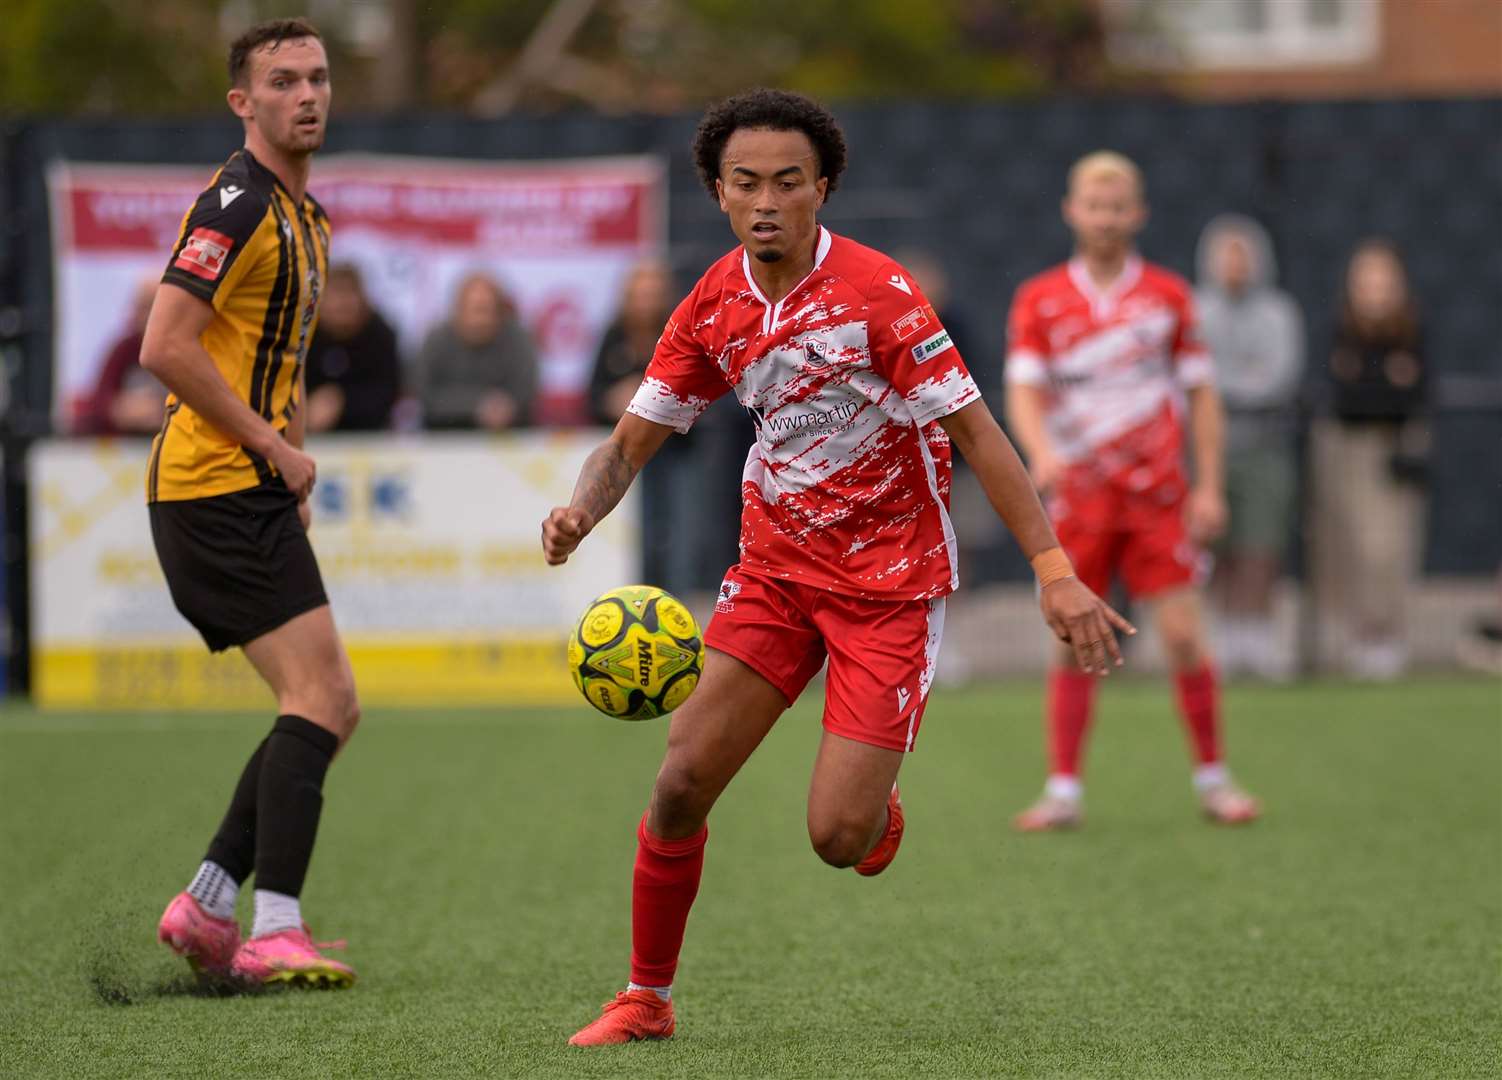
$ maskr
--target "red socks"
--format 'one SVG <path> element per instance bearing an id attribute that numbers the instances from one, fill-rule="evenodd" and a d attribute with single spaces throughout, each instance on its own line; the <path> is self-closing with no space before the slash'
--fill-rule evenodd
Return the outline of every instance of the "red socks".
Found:
<path id="1" fill-rule="evenodd" d="M 1176 673 L 1174 679 L 1179 707 L 1187 730 L 1192 739 L 1196 765 L 1214 764 L 1221 760 L 1220 734 L 1220 696 L 1217 676 L 1214 668 L 1206 663 L 1200 670 Z"/>
<path id="2" fill-rule="evenodd" d="M 1050 672 L 1048 679 L 1046 708 L 1049 732 L 1050 775 L 1075 777 L 1079 775 L 1084 737 L 1091 718 L 1097 681 L 1094 677 L 1074 669 L 1057 669 Z"/>
<path id="3" fill-rule="evenodd" d="M 633 879 L 631 982 L 642 986 L 664 988 L 671 986 L 676 970 L 689 912 L 699 888 L 708 833 L 707 826 L 694 836 L 679 840 L 666 840 L 649 833 L 644 814 L 638 829 L 638 848 Z"/>

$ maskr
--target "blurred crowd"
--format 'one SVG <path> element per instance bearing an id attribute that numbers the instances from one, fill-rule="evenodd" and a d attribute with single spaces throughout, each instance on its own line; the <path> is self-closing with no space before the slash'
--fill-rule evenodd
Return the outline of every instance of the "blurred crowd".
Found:
<path id="1" fill-rule="evenodd" d="M 1299 659 L 1288 634 L 1278 632 L 1275 608 L 1290 565 L 1305 565 L 1320 632 L 1312 647 L 1321 666 L 1372 679 L 1394 678 L 1407 668 L 1404 617 L 1408 587 L 1419 572 L 1424 519 L 1429 375 L 1421 304 L 1410 288 L 1401 252 L 1380 237 L 1360 241 L 1348 258 L 1331 340 L 1309 341 L 1299 304 L 1279 287 L 1274 248 L 1265 229 L 1249 217 L 1227 213 L 1212 220 L 1200 236 L 1195 281 L 1204 337 L 1213 355 L 1228 419 L 1226 479 L 1231 524 L 1217 551 L 1211 588 L 1218 612 L 1220 662 L 1227 672 L 1281 681 L 1294 675 Z M 371 301 L 358 268 L 346 263 L 330 267 L 320 318 L 307 358 L 307 426 L 311 433 L 434 430 L 508 431 L 538 423 L 539 351 L 511 295 L 487 272 L 471 272 L 456 285 L 447 318 L 428 330 L 414 356 L 403 356 L 393 327 Z M 671 439 L 642 479 L 646 579 L 685 594 L 711 588 L 735 557 L 739 471 L 753 429 L 729 396 L 716 403 L 689 435 Z M 628 273 L 614 317 L 600 339 L 584 397 L 588 423 L 614 425 L 633 395 L 678 293 L 668 266 L 648 260 Z M 155 284 L 147 279 L 136 289 L 122 334 L 101 359 L 97 384 L 75 408 L 75 431 L 95 435 L 154 433 L 162 423 L 164 390 L 136 361 Z M 973 316 L 948 306 L 944 265 L 927 251 L 901 254 L 964 353 Z M 1502 627 L 1486 624 L 1472 642 L 1485 664 L 1498 661 Z M 999 361 L 966 353 L 983 386 L 999 382 Z M 672 521 L 672 529 L 651 529 L 653 521 Z"/>

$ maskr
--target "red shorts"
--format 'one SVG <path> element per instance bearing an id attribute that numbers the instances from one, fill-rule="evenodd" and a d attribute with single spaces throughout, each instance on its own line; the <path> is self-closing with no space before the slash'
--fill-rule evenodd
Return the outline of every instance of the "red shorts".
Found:
<path id="1" fill-rule="evenodd" d="M 856 598 L 820 588 L 743 571 L 738 564 L 727 572 L 705 638 L 706 645 L 742 661 L 773 684 L 791 705 L 828 659 L 823 728 L 855 741 L 904 752 L 912 749 L 926 703 L 942 635 L 945 599 L 888 601 Z"/>
<path id="2" fill-rule="evenodd" d="M 1047 508 L 1058 538 L 1073 564 L 1080 580 L 1098 595 L 1105 596 L 1114 578 L 1119 577 L 1131 597 L 1144 598 L 1203 581 L 1209 569 L 1209 556 L 1189 538 L 1184 518 L 1184 488 L 1173 483 L 1135 492 L 1112 483 L 1065 483 L 1047 500 Z"/>

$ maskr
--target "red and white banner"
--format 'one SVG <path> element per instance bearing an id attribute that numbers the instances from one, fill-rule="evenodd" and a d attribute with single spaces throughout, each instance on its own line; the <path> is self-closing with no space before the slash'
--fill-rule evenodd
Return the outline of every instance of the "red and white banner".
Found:
<path id="1" fill-rule="evenodd" d="M 661 257 L 665 244 L 665 173 L 658 158 L 633 157 L 521 163 L 340 155 L 317 160 L 309 189 L 326 209 L 333 225 L 333 260 L 359 266 L 374 305 L 396 329 L 405 354 L 412 357 L 430 327 L 448 317 L 457 280 L 473 270 L 488 270 L 510 292 L 539 349 L 544 415 L 561 421 L 576 418 L 599 338 L 615 312 L 626 272 L 641 259 Z M 187 209 L 213 176 L 214 167 L 128 166 L 63 162 L 49 172 L 54 242 L 55 305 L 55 408 L 64 419 L 73 402 L 90 391 L 109 347 L 128 327 L 131 293 L 142 277 L 160 277 Z"/>

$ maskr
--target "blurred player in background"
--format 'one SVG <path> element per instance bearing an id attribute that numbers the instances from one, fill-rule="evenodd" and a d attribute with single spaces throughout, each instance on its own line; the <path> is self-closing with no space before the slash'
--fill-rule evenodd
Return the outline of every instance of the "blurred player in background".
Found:
<path id="1" fill-rule="evenodd" d="M 1140 258 L 1133 242 L 1148 217 L 1140 172 L 1130 159 L 1100 151 L 1078 161 L 1070 171 L 1062 215 L 1076 238 L 1075 258 L 1022 284 L 1011 308 L 1006 369 L 1007 415 L 1064 548 L 1087 588 L 1104 595 L 1118 576 L 1131 596 L 1151 603 L 1193 747 L 1195 787 L 1206 815 L 1224 824 L 1255 820 L 1260 806 L 1234 784 L 1221 757 L 1220 690 L 1207 645 L 1198 588 L 1208 561 L 1201 547 L 1224 531 L 1227 516 L 1223 488 L 1223 417 L 1211 359 L 1198 340 L 1189 285 L 1177 276 Z M 1014 821 L 1024 832 L 1064 828 L 1082 823 L 1081 758 L 1097 686 L 1070 650 L 1056 648 L 1046 696 L 1050 770 L 1043 796 Z M 1191 480 L 1185 470 L 1181 400 L 1185 400 L 1195 461 Z"/>
<path id="2" fill-rule="evenodd" d="M 816 216 L 845 168 L 845 143 L 835 118 L 815 102 L 794 94 L 760 89 L 720 103 L 703 118 L 693 144 L 698 171 L 742 244 L 713 265 L 670 317 L 642 382 L 610 439 L 589 456 L 568 506 L 555 508 L 542 526 L 547 561 L 561 564 L 625 493 L 635 476 L 673 432 L 686 432 L 711 402 L 731 389 L 755 419 L 757 435 L 744 471 L 741 561 L 726 574 L 706 636 L 707 658 L 699 688 L 671 717 L 667 753 L 637 833 L 630 982 L 571 1043 L 590 1046 L 672 1036 L 675 1024 L 670 989 L 702 870 L 709 809 L 768 731 L 828 659 L 824 729 L 809 793 L 807 825 L 812 844 L 823 861 L 868 876 L 883 872 L 898 850 L 905 825 L 895 779 L 919 729 L 941 637 L 945 596 L 957 586 L 955 545 L 944 497 L 952 438 L 1039 574 L 1043 615 L 1060 638 L 1071 642 L 1082 669 L 1104 673 L 1119 657 L 1112 628 L 1131 628 L 1075 578 L 1017 456 L 983 402 L 953 342 L 910 274 L 893 260 L 820 227 Z"/>
<path id="3" fill-rule="evenodd" d="M 147 481 L 152 536 L 175 604 L 214 652 L 238 645 L 276 695 L 279 717 L 242 772 L 221 825 L 188 888 L 173 899 L 160 921 L 159 938 L 199 969 L 252 982 L 297 981 L 345 987 L 355 979 L 350 967 L 322 955 L 303 923 L 299 899 L 316 837 L 326 770 L 359 719 L 352 671 L 333 620 L 306 530 L 316 467 L 303 449 L 304 362 L 327 270 L 329 227 L 324 211 L 306 192 L 312 155 L 323 143 L 331 91 L 326 53 L 316 28 L 303 20 L 277 20 L 249 29 L 230 48 L 228 104 L 244 124 L 245 146 L 230 157 L 187 214 L 147 324 L 141 362 L 172 390 L 163 428 L 153 444 Z M 243 943 L 234 916 L 238 888 L 253 871 L 256 878 L 254 927 Z"/>

